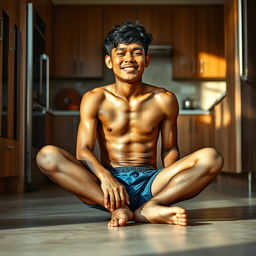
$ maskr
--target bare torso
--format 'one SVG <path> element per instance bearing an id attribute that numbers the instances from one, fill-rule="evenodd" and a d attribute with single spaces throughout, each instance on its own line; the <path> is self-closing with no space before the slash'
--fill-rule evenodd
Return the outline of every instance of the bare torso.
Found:
<path id="1" fill-rule="evenodd" d="M 166 92 L 164 89 L 146 85 L 144 85 L 143 91 L 140 95 L 128 100 L 120 97 L 113 92 L 113 85 L 108 85 L 108 86 L 97 88 L 97 93 L 102 93 L 104 96 L 98 110 L 98 117 L 97 136 L 101 153 L 101 163 L 105 166 L 127 166 L 131 165 L 156 167 L 157 142 L 160 129 L 160 124 L 164 117 L 164 113 L 157 99 L 157 95 Z"/>

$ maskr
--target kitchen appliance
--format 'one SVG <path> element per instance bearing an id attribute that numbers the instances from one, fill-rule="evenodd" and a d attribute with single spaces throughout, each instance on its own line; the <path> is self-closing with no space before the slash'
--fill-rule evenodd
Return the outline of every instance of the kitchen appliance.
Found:
<path id="1" fill-rule="evenodd" d="M 26 68 L 26 112 L 25 133 L 26 141 L 25 150 L 26 154 L 25 165 L 25 183 L 26 187 L 31 187 L 40 182 L 44 179 L 38 170 L 35 161 L 36 155 L 40 148 L 46 144 L 45 133 L 46 117 L 49 112 L 49 59 L 45 52 L 45 30 L 46 30 L 44 22 L 35 10 L 32 3 L 28 3 L 27 8 L 27 44 L 26 51 L 27 49 Z"/>
<path id="2" fill-rule="evenodd" d="M 187 97 L 184 99 L 183 98 L 182 104 L 182 108 L 185 109 L 195 109 L 195 100 L 191 98 Z"/>

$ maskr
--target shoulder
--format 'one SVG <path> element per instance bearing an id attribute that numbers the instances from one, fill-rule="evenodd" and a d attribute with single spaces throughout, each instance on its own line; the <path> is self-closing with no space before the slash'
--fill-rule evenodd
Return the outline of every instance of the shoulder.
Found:
<path id="1" fill-rule="evenodd" d="M 158 106 L 162 109 L 165 114 L 169 116 L 172 115 L 177 115 L 179 110 L 178 103 L 177 99 L 174 93 L 164 88 L 152 86 L 151 85 L 147 88 L 151 88 L 151 89 L 153 92 L 155 101 Z"/>
<path id="2" fill-rule="evenodd" d="M 89 101 L 99 101 L 103 99 L 104 97 L 104 89 L 101 87 L 97 88 L 95 88 L 85 93 L 84 94 L 82 98 L 82 103 L 85 103 Z"/>
<path id="3" fill-rule="evenodd" d="M 161 87 L 157 87 L 152 85 L 145 84 L 146 89 L 147 91 L 152 93 L 153 94 L 155 99 L 161 104 L 161 103 L 166 104 L 173 104 L 177 103 L 177 100 L 175 94 L 173 92 L 169 91 L 166 89 Z"/>
<path id="4" fill-rule="evenodd" d="M 105 98 L 105 86 L 101 87 L 95 88 L 85 93 L 82 97 L 80 108 L 80 112 L 81 116 L 84 115 L 97 115 L 97 113 L 99 109 Z"/>

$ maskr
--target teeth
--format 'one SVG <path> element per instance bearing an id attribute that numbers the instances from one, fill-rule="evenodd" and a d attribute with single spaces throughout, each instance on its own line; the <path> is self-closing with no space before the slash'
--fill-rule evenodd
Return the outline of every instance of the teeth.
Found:
<path id="1" fill-rule="evenodd" d="M 132 71 L 136 69 L 133 67 L 125 67 L 124 70 L 127 71 Z"/>

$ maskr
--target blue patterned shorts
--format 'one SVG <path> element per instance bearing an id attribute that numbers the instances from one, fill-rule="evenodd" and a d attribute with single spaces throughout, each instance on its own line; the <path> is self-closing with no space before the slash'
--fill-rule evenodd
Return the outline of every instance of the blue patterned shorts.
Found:
<path id="1" fill-rule="evenodd" d="M 163 168 L 157 170 L 153 170 L 149 167 L 137 166 L 123 166 L 121 167 L 112 167 L 108 169 L 111 173 L 118 181 L 124 185 L 127 192 L 129 196 L 130 204 L 130 210 L 134 211 L 146 202 L 152 198 L 151 187 L 152 183 L 157 175 Z M 99 205 L 94 205 L 84 204 L 92 208 L 101 209 L 99 210 L 107 211 L 105 208 Z"/>

